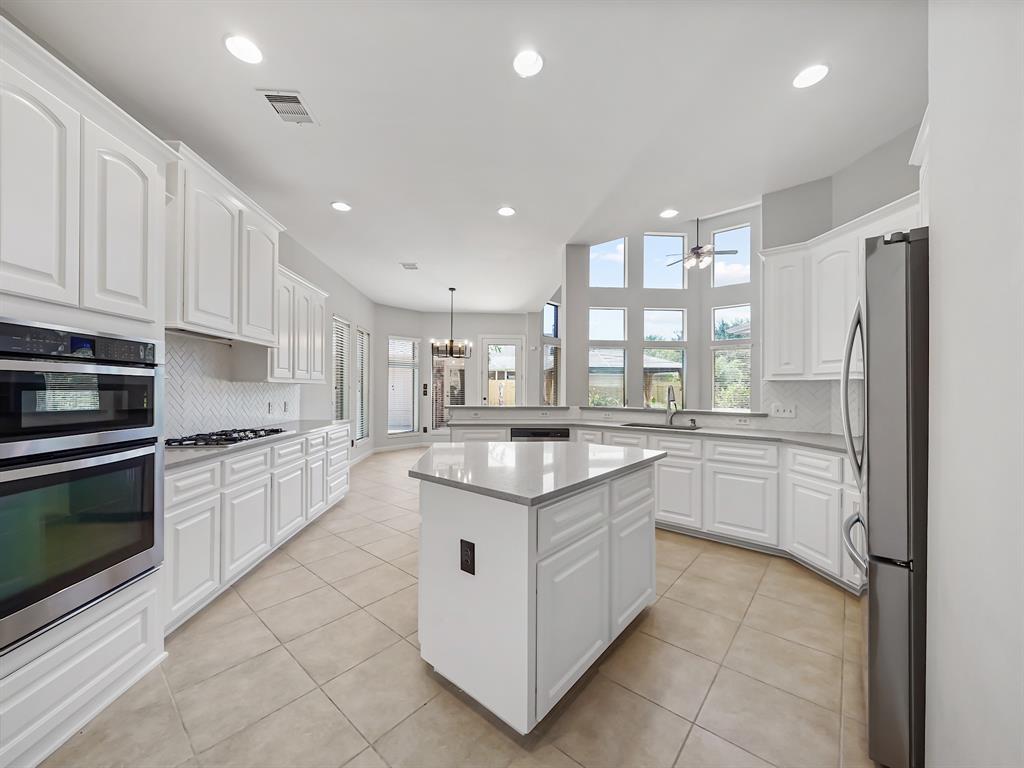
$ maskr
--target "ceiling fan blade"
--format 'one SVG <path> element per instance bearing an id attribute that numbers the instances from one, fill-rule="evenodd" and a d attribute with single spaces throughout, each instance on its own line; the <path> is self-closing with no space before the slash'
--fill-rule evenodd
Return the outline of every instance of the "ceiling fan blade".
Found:
<path id="1" fill-rule="evenodd" d="M 738 254 L 738 250 L 713 250 L 710 252 L 714 255 L 734 255 Z"/>
<path id="2" fill-rule="evenodd" d="M 677 259 L 677 260 L 670 262 L 665 265 L 666 269 L 668 267 L 674 266 L 681 263 L 684 260 L 681 258 Z"/>

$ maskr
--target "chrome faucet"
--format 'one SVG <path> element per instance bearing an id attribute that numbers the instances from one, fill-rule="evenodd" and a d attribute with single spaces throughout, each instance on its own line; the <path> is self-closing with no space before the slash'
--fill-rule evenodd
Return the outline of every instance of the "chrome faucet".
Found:
<path id="1" fill-rule="evenodd" d="M 674 388 L 670 385 L 667 392 L 666 411 L 666 425 L 671 426 L 673 417 L 678 410 L 674 390 Z"/>

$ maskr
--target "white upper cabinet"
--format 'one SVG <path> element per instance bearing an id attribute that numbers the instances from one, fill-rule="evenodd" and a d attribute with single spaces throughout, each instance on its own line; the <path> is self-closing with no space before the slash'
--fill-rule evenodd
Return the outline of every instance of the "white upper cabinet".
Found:
<path id="1" fill-rule="evenodd" d="M 242 230 L 240 298 L 240 334 L 243 338 L 272 344 L 276 344 L 278 315 L 274 308 L 277 301 L 276 288 L 278 257 L 278 234 L 275 228 L 257 214 L 247 211 L 242 214 Z"/>
<path id="2" fill-rule="evenodd" d="M 284 229 L 256 204 L 181 142 L 169 142 L 181 159 L 173 164 L 168 179 L 168 195 L 172 198 L 167 237 L 167 326 L 269 346 L 275 346 L 280 321 L 276 293 L 279 234 Z"/>
<path id="3" fill-rule="evenodd" d="M 81 120 L 79 113 L 5 62 L 0 62 L 0 291 L 64 304 L 77 305 L 79 301 L 80 132 Z"/>
<path id="4" fill-rule="evenodd" d="M 806 242 L 763 250 L 761 254 L 764 264 L 763 299 L 763 369 L 765 379 L 838 379 L 841 374 L 846 340 L 856 302 L 863 294 L 865 242 L 869 238 L 919 226 L 918 193 L 914 193 Z M 852 375 L 863 375 L 862 359 L 857 345 L 851 367 Z"/>
<path id="5" fill-rule="evenodd" d="M 83 158 L 81 305 L 86 308 L 151 322 L 158 321 L 157 286 L 162 269 L 164 241 L 159 223 L 164 214 L 163 195 L 163 178 L 156 163 L 90 121 L 83 120 L 82 144 Z"/>
<path id="6" fill-rule="evenodd" d="M 312 291 L 299 283 L 296 287 L 294 302 L 293 359 L 293 378 L 300 380 L 310 380 L 310 362 L 312 311 Z"/>
<path id="7" fill-rule="evenodd" d="M 292 375 L 293 355 L 293 317 L 292 312 L 296 288 L 295 283 L 284 273 L 279 276 L 276 292 L 278 327 L 278 342 L 276 348 L 269 351 L 270 366 L 269 375 L 271 379 L 290 379 Z"/>
<path id="8" fill-rule="evenodd" d="M 326 381 L 326 350 L 327 344 L 326 297 L 319 293 L 314 293 L 312 297 L 311 312 L 310 339 L 309 345 L 310 351 L 310 380 L 315 381 Z"/>

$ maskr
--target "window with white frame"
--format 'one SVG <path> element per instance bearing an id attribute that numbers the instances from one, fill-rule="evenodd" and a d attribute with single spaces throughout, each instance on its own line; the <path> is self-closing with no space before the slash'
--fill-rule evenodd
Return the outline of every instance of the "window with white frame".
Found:
<path id="1" fill-rule="evenodd" d="M 388 399 L 387 403 L 388 435 L 418 432 L 418 400 L 417 395 L 419 356 L 419 340 L 397 337 L 388 337 Z"/>
<path id="2" fill-rule="evenodd" d="M 682 262 L 686 249 L 686 240 L 685 235 L 645 234 L 643 242 L 643 263 L 644 269 L 643 284 L 645 289 L 683 289 L 687 287 L 687 276 Z"/>
<path id="3" fill-rule="evenodd" d="M 465 405 L 465 391 L 466 379 L 465 360 L 460 358 L 434 357 L 432 363 L 432 428 L 436 430 L 446 428 L 450 415 L 450 407 Z"/>
<path id="4" fill-rule="evenodd" d="M 671 387 L 678 408 L 683 408 L 685 401 L 685 369 L 686 309 L 644 308 L 644 341 L 642 365 L 644 406 L 650 408 L 665 408 L 669 400 L 669 391 Z"/>
<path id="5" fill-rule="evenodd" d="M 347 418 L 348 410 L 348 398 L 347 394 L 349 341 L 350 326 L 348 322 L 334 315 L 332 323 L 333 375 L 334 419 L 343 420 Z"/>
<path id="6" fill-rule="evenodd" d="M 561 346 L 546 343 L 543 347 L 542 364 L 543 374 L 542 383 L 542 404 L 548 406 L 559 406 L 559 388 L 561 357 Z"/>
<path id="7" fill-rule="evenodd" d="M 590 347 L 588 351 L 588 405 L 598 407 L 623 407 L 626 403 L 625 393 L 626 371 L 626 349 L 619 347 Z"/>
<path id="8" fill-rule="evenodd" d="M 355 412 L 353 416 L 355 431 L 355 437 L 357 441 L 369 438 L 370 434 L 370 387 L 369 383 L 370 369 L 370 333 L 364 329 L 356 328 L 355 357 L 355 391 L 354 402 Z"/>
<path id="9" fill-rule="evenodd" d="M 559 338 L 559 305 L 552 302 L 545 303 L 542 319 L 542 335 L 549 338 Z"/>
<path id="10" fill-rule="evenodd" d="M 752 351 L 751 314 L 751 304 L 712 307 L 712 334 L 711 345 L 712 367 L 712 408 L 718 410 L 750 410 L 752 401 L 751 394 L 751 355 Z"/>
<path id="11" fill-rule="evenodd" d="M 590 307 L 589 312 L 589 340 L 594 341 L 626 341 L 626 310 L 622 308 L 600 308 Z"/>
<path id="12" fill-rule="evenodd" d="M 605 288 L 624 288 L 626 284 L 626 238 L 614 240 L 591 246 L 589 253 L 589 286 Z"/>
<path id="13" fill-rule="evenodd" d="M 751 225 L 740 226 L 715 232 L 713 238 L 714 251 L 736 251 L 735 254 L 715 254 L 713 263 L 712 282 L 713 287 L 751 283 Z"/>

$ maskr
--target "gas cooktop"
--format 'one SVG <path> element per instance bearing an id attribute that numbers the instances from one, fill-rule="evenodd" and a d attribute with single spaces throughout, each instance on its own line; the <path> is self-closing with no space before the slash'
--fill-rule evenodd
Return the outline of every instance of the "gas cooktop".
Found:
<path id="1" fill-rule="evenodd" d="M 224 430 L 208 433 L 202 433 L 176 438 L 166 438 L 165 445 L 169 448 L 188 448 L 218 446 L 229 446 L 248 441 L 275 436 L 286 432 L 281 428 L 255 428 L 251 429 L 234 429 Z"/>

